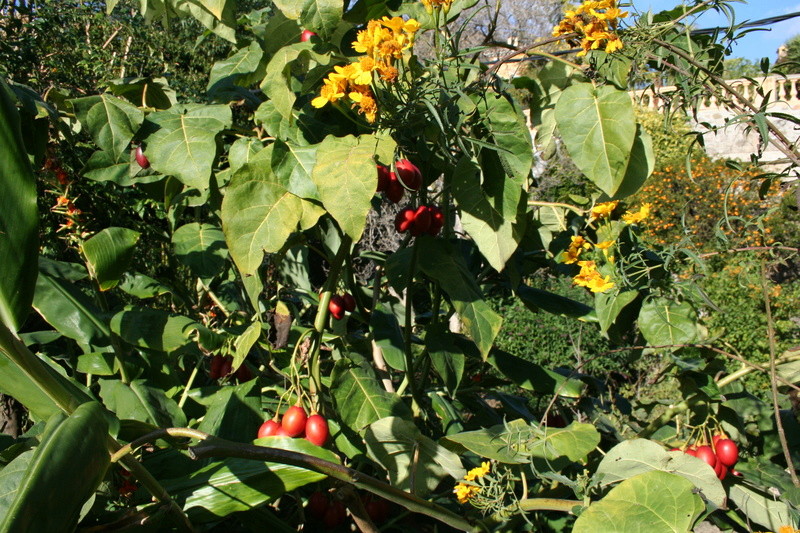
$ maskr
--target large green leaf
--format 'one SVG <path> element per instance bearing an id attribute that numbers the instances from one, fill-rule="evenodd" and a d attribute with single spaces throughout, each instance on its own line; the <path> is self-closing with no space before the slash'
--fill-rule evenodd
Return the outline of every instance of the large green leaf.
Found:
<path id="1" fill-rule="evenodd" d="M 292 110 L 297 97 L 291 85 L 293 64 L 301 55 L 307 56 L 311 47 L 311 43 L 296 43 L 277 51 L 266 66 L 265 75 L 260 86 L 262 90 L 273 104 L 275 109 L 283 118 L 291 124 L 293 117 Z"/>
<path id="2" fill-rule="evenodd" d="M 194 275 L 204 279 L 209 279 L 220 273 L 224 267 L 228 255 L 224 235 L 221 229 L 211 224 L 195 222 L 183 225 L 177 229 L 173 235 L 172 241 L 176 256 L 189 267 Z"/>
<path id="3" fill-rule="evenodd" d="M 182 427 L 186 425 L 187 421 L 185 416 L 173 399 L 167 397 L 162 390 L 147 385 L 141 380 L 135 380 L 128 384 L 123 383 L 117 380 L 100 380 L 100 394 L 107 408 L 113 412 L 121 419 L 136 420 L 150 424 L 157 427 Z"/>
<path id="4" fill-rule="evenodd" d="M 340 23 L 343 15 L 343 2 L 336 0 L 307 0 L 301 13 L 300 20 L 301 24 L 306 28 L 315 32 L 323 39 L 328 39 L 333 35 Z"/>
<path id="5" fill-rule="evenodd" d="M 579 379 L 569 379 L 558 373 L 521 358 L 498 349 L 494 349 L 490 353 L 487 360 L 492 366 L 516 385 L 524 389 L 533 391 L 540 394 L 551 395 L 555 394 L 570 398 L 577 398 L 581 396 L 585 385 Z"/>
<path id="6" fill-rule="evenodd" d="M 186 477 L 163 480 L 164 487 L 188 513 L 193 522 L 215 521 L 234 512 L 250 510 L 258 506 L 275 500 L 285 493 L 305 485 L 325 479 L 325 475 L 298 467 L 283 464 L 233 458 L 216 461 Z M 333 452 L 314 445 L 305 440 L 285 437 L 269 437 L 256 440 L 255 444 L 307 454 L 339 464 L 339 459 Z"/>
<path id="7" fill-rule="evenodd" d="M 71 531 L 76 527 L 81 509 L 100 484 L 110 463 L 110 459 L 106 446 L 108 435 L 108 427 L 101 407 L 96 401 L 80 405 L 66 420 L 61 414 L 51 418 L 41 444 L 37 447 L 25 469 L 3 470 L 0 474 L 0 485 L 16 490 L 12 501 L 5 510 L 0 506 L 0 532 L 8 533 Z M 0 505 L 6 500 L 6 496 L 0 498 Z"/>
<path id="8" fill-rule="evenodd" d="M 649 344 L 655 346 L 668 346 L 692 343 L 698 339 L 697 314 L 689 302 L 677 302 L 664 298 L 656 298 L 645 301 L 640 311 L 638 321 L 639 328 Z"/>
<path id="9" fill-rule="evenodd" d="M 320 198 L 325 208 L 338 223 L 342 230 L 356 243 L 360 238 L 366 223 L 366 217 L 371 208 L 371 199 L 375 195 L 377 182 L 376 157 L 383 161 L 392 161 L 395 145 L 391 138 L 381 138 L 371 135 L 339 137 L 328 136 L 318 146 L 315 166 L 312 172 L 312 178 L 318 189 Z"/>
<path id="10" fill-rule="evenodd" d="M 294 143 L 277 140 L 273 145 L 272 156 L 272 169 L 279 181 L 292 193 L 302 198 L 319 200 L 319 194 L 316 186 L 312 179 L 312 172 L 316 163 L 317 151 L 317 145 L 301 146 Z"/>
<path id="11" fill-rule="evenodd" d="M 355 431 L 359 431 L 381 418 L 396 416 L 410 419 L 410 412 L 399 396 L 388 392 L 383 389 L 373 373 L 362 367 L 352 365 L 348 360 L 342 359 L 336 363 L 331 389 L 341 421 Z"/>
<path id="12" fill-rule="evenodd" d="M 607 293 L 597 293 L 595 296 L 595 305 L 596 315 L 600 326 L 601 332 L 605 333 L 613 324 L 623 309 L 638 297 L 638 291 L 632 290 L 628 290 L 622 291 L 617 290 Z"/>
<path id="13" fill-rule="evenodd" d="M 481 100 L 482 107 L 481 112 L 485 116 L 489 131 L 495 143 L 499 148 L 497 153 L 507 174 L 514 178 L 517 183 L 525 183 L 530 173 L 533 163 L 533 148 L 530 133 L 525 116 L 520 105 L 504 95 L 487 95 L 485 99 Z"/>
<path id="14" fill-rule="evenodd" d="M 264 252 L 275 253 L 282 249 L 291 234 L 301 226 L 306 227 L 313 224 L 323 212 L 319 207 L 290 192 L 278 179 L 272 170 L 272 149 L 263 149 L 233 175 L 222 203 L 221 217 L 226 240 L 232 257 L 243 274 L 254 274 L 262 262 Z"/>
<path id="15" fill-rule="evenodd" d="M 774 494 L 763 493 L 739 483 L 730 486 L 730 500 L 747 516 L 748 520 L 759 524 L 772 531 L 778 531 L 781 526 L 793 524 L 796 515 L 785 501 L 776 498 Z"/>
<path id="16" fill-rule="evenodd" d="M 466 356 L 456 343 L 456 335 L 449 332 L 444 324 L 430 324 L 426 331 L 425 342 L 433 367 L 441 378 L 450 395 L 454 397 L 463 376 Z"/>
<path id="17" fill-rule="evenodd" d="M 655 167 L 655 154 L 652 142 L 652 137 L 641 125 L 637 125 L 637 132 L 632 149 L 631 156 L 623 181 L 620 185 L 614 196 L 616 198 L 622 198 L 633 195 L 642 187 L 647 179 L 653 171 Z"/>
<path id="18" fill-rule="evenodd" d="M 464 228 L 492 267 L 499 271 L 503 270 L 506 263 L 516 250 L 524 234 L 526 218 L 526 200 L 519 182 L 507 178 L 502 174 L 483 174 L 483 180 L 477 166 L 465 156 L 457 164 L 452 177 L 452 189 L 453 195 L 461 211 L 461 220 Z"/>
<path id="19" fill-rule="evenodd" d="M 0 187 L 3 192 L 0 202 L 0 255 L 3 259 L 2 274 L 0 278 L 0 319 L 11 331 L 17 331 L 29 314 L 37 275 L 36 261 L 38 253 L 38 219 L 36 183 L 30 166 L 21 132 L 20 119 L 10 89 L 0 77 Z"/>
<path id="20" fill-rule="evenodd" d="M 488 356 L 502 323 L 502 319 L 485 301 L 474 277 L 469 271 L 463 259 L 450 244 L 445 241 L 427 236 L 418 237 L 416 244 L 419 248 L 418 263 L 423 272 L 431 278 L 439 282 L 452 301 L 464 327 L 465 334 L 476 343 L 484 359 Z"/>
<path id="21" fill-rule="evenodd" d="M 246 89 L 241 89 L 258 81 L 263 75 L 265 67 L 262 63 L 263 53 L 262 49 L 257 41 L 253 41 L 249 46 L 240 49 L 229 57 L 214 64 L 211 70 L 207 87 L 208 94 L 214 98 L 233 97 L 240 96 Z"/>
<path id="22" fill-rule="evenodd" d="M 111 342 L 110 333 L 106 318 L 92 300 L 81 291 L 68 277 L 64 277 L 60 272 L 70 265 L 41 257 L 39 261 L 39 275 L 36 281 L 36 290 L 33 305 L 40 315 L 59 332 L 85 345 L 102 346 L 109 346 Z"/>
<path id="23" fill-rule="evenodd" d="M 623 482 L 601 500 L 592 504 L 580 514 L 574 525 L 573 533 L 628 533 L 634 531 L 646 531 L 650 533 L 685 533 L 692 530 L 695 521 L 704 509 L 701 497 L 694 492 L 694 485 L 689 481 L 679 476 L 655 470 L 641 474 Z"/>
<path id="24" fill-rule="evenodd" d="M 367 446 L 369 456 L 388 471 L 391 483 L 394 487 L 424 497 L 436 488 L 447 474 L 456 479 L 462 478 L 465 473 L 458 455 L 444 448 L 420 432 L 413 422 L 396 417 L 387 417 L 370 424 L 364 436 Z"/>
<path id="25" fill-rule="evenodd" d="M 132 345 L 153 350 L 170 353 L 196 342 L 203 344 L 208 349 L 214 349 L 220 341 L 219 336 L 214 334 L 202 325 L 191 318 L 156 309 L 131 307 L 129 306 L 114 315 L 110 321 L 110 328 L 125 341 Z"/>
<path id="26" fill-rule="evenodd" d="M 144 113 L 135 106 L 125 100 L 115 97 L 110 94 L 103 94 L 71 100 L 78 118 L 83 126 L 88 130 L 97 146 L 112 156 L 113 162 L 128 161 L 128 147 L 144 120 Z"/>
<path id="27" fill-rule="evenodd" d="M 555 106 L 555 115 L 560 134 L 571 157 L 580 170 L 596 185 L 609 196 L 613 196 L 622 184 L 627 170 L 636 133 L 636 126 L 632 101 L 629 94 L 610 85 L 597 86 L 593 83 L 574 83 L 564 90 Z"/>
<path id="28" fill-rule="evenodd" d="M 246 383 L 236 386 L 222 388 L 209 399 L 210 405 L 197 429 L 222 438 L 234 441 L 240 441 L 247 436 L 255 435 L 263 421 L 260 386 L 258 380 L 252 380 Z"/>
<path id="29" fill-rule="evenodd" d="M 684 477 L 696 487 L 708 501 L 719 508 L 724 508 L 726 501 L 725 490 L 713 470 L 702 460 L 679 451 L 668 451 L 655 442 L 644 439 L 633 439 L 621 443 L 609 450 L 598 466 L 594 476 L 601 486 L 609 485 L 652 470 L 659 470 Z"/>
<path id="30" fill-rule="evenodd" d="M 165 175 L 172 175 L 186 185 L 202 190 L 208 188 L 213 164 L 217 152 L 216 135 L 225 128 L 230 127 L 232 118 L 230 107 L 223 105 L 209 105 L 188 104 L 174 106 L 167 110 L 153 113 L 147 117 L 148 129 L 153 130 L 145 140 L 147 147 L 145 152 L 154 170 Z"/>
<path id="31" fill-rule="evenodd" d="M 99 232 L 81 244 L 81 249 L 87 261 L 87 265 L 91 273 L 92 277 L 96 279 L 102 291 L 110 289 L 116 286 L 127 269 L 133 255 L 135 246 L 139 239 L 141 233 L 126 228 L 116 227 L 110 227 Z"/>
<path id="32" fill-rule="evenodd" d="M 574 318 L 589 322 L 598 320 L 593 308 L 585 304 L 557 294 L 524 285 L 519 285 L 516 292 L 525 306 L 532 311 L 537 311 L 542 310 L 556 315 Z"/>
<path id="33" fill-rule="evenodd" d="M 374 341 L 382 352 L 384 359 L 389 366 L 398 370 L 405 370 L 405 358 L 404 341 L 402 331 L 396 317 L 384 303 L 378 302 L 373 311 L 370 317 L 370 330 Z"/>

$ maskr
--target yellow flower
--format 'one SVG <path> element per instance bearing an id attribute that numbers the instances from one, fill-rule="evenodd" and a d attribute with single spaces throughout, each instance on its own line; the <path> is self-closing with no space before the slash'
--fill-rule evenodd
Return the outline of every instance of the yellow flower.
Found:
<path id="1" fill-rule="evenodd" d="M 480 491 L 480 487 L 464 484 L 459 482 L 454 488 L 453 492 L 456 494 L 457 500 L 461 503 L 467 503 L 469 499 Z"/>
<path id="2" fill-rule="evenodd" d="M 648 203 L 644 203 L 640 208 L 638 212 L 627 212 L 622 216 L 622 220 L 629 224 L 636 224 L 648 218 L 649 218 L 652 204 Z"/>
<path id="3" fill-rule="evenodd" d="M 576 263 L 583 250 L 587 250 L 591 248 L 591 243 L 581 236 L 571 236 L 571 243 L 565 252 L 561 262 L 568 264 Z"/>
<path id="4" fill-rule="evenodd" d="M 613 32 L 617 29 L 619 19 L 627 17 L 628 13 L 622 11 L 616 7 L 616 0 L 592 1 L 588 0 L 576 8 L 566 10 L 563 18 L 553 30 L 553 36 L 569 35 L 576 32 L 581 38 L 580 42 L 571 38 L 567 40 L 573 44 L 580 44 L 582 50 L 576 55 L 583 56 L 590 50 L 605 48 L 606 53 L 612 53 L 623 48 L 623 44 L 618 35 Z"/>
<path id="5" fill-rule="evenodd" d="M 465 475 L 464 479 L 467 481 L 473 481 L 484 476 L 488 474 L 490 470 L 490 462 L 482 462 L 480 467 L 473 468 Z"/>
<path id="6" fill-rule="evenodd" d="M 426 10 L 430 10 L 441 7 L 445 9 L 445 10 L 449 10 L 453 0 L 421 0 L 426 9 Z"/>
<path id="7" fill-rule="evenodd" d="M 607 218 L 611 215 L 616 208 L 619 202 L 618 200 L 613 200 L 615 201 L 606 202 L 598 204 L 593 207 L 590 212 L 590 218 L 591 220 Z"/>
<path id="8" fill-rule="evenodd" d="M 604 292 L 616 286 L 611 280 L 610 276 L 603 277 L 596 269 L 596 265 L 594 261 L 579 261 L 578 264 L 581 268 L 581 272 L 572 279 L 575 285 L 586 287 L 593 293 Z"/>
<path id="9" fill-rule="evenodd" d="M 778 532 L 779 533 L 796 533 L 800 532 L 800 530 L 798 530 L 791 526 L 780 526 Z"/>
<path id="10" fill-rule="evenodd" d="M 596 243 L 595 247 L 602 250 L 606 250 L 612 246 L 615 242 L 616 241 L 602 241 L 604 242 Z"/>

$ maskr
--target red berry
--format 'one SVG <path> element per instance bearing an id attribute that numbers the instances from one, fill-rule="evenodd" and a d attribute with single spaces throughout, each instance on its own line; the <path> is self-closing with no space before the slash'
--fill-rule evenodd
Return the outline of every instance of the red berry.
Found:
<path id="1" fill-rule="evenodd" d="M 260 427 L 257 434 L 257 438 L 262 438 L 277 435 L 279 429 L 281 429 L 281 425 L 276 422 L 278 421 L 271 419 L 264 422 Z"/>
<path id="2" fill-rule="evenodd" d="M 685 450 L 685 453 L 694 457 L 697 457 L 697 448 L 693 446 Z"/>
<path id="3" fill-rule="evenodd" d="M 724 480 L 727 475 L 728 471 L 728 468 L 720 462 L 718 462 L 716 466 L 714 468 L 716 476 L 721 480 Z"/>
<path id="4" fill-rule="evenodd" d="M 310 495 L 307 506 L 308 513 L 314 518 L 318 520 L 322 520 L 329 506 L 329 501 L 327 496 L 324 492 L 316 491 Z"/>
<path id="5" fill-rule="evenodd" d="M 431 218 L 427 206 L 421 206 L 416 210 L 411 230 L 411 235 L 418 236 L 428 231 L 430 226 Z"/>
<path id="6" fill-rule="evenodd" d="M 348 293 L 344 293 L 342 296 L 343 303 L 346 311 L 351 312 L 355 311 L 356 307 L 356 301 L 352 294 Z"/>
<path id="7" fill-rule="evenodd" d="M 341 525 L 346 520 L 346 508 L 342 502 L 336 500 L 331 502 L 323 518 L 323 523 L 327 528 L 332 529 Z"/>
<path id="8" fill-rule="evenodd" d="M 144 155 L 143 150 L 141 145 L 136 147 L 135 156 L 136 161 L 142 169 L 147 169 L 150 167 L 150 163 L 147 157 Z"/>
<path id="9" fill-rule="evenodd" d="M 224 361 L 224 357 L 218 355 L 213 356 L 210 364 L 209 377 L 214 380 L 218 379 L 222 377 L 221 370 L 222 365 Z"/>
<path id="10" fill-rule="evenodd" d="M 412 228 L 415 218 L 415 212 L 413 208 L 407 207 L 400 211 L 397 215 L 395 219 L 395 228 L 398 233 L 403 233 L 407 231 Z"/>
<path id="11" fill-rule="evenodd" d="M 738 460 L 738 447 L 731 439 L 720 439 L 716 444 L 716 454 L 720 462 L 727 467 L 732 467 Z"/>
<path id="12" fill-rule="evenodd" d="M 390 200 L 393 203 L 399 203 L 402 199 L 405 192 L 405 188 L 403 186 L 399 181 L 395 173 L 391 171 L 390 175 L 390 179 L 389 183 L 386 188 L 386 198 Z"/>
<path id="13" fill-rule="evenodd" d="M 384 499 L 375 497 L 365 504 L 365 508 L 371 520 L 377 525 L 381 524 L 387 520 L 389 516 L 390 510 L 389 502 Z"/>
<path id="14" fill-rule="evenodd" d="M 299 405 L 295 405 L 288 408 L 284 414 L 281 422 L 281 426 L 290 437 L 296 437 L 302 434 L 305 429 L 307 418 L 305 410 Z"/>
<path id="15" fill-rule="evenodd" d="M 696 457 L 704 461 L 713 468 L 715 468 L 717 464 L 717 456 L 709 445 L 704 445 L 697 448 L 696 453 Z"/>
<path id="16" fill-rule="evenodd" d="M 405 158 L 396 162 L 396 168 L 399 179 L 401 180 L 404 186 L 413 191 L 417 191 L 422 184 L 422 176 L 418 167 Z"/>
<path id="17" fill-rule="evenodd" d="M 429 206 L 428 209 L 431 218 L 430 227 L 428 233 L 434 236 L 438 235 L 444 224 L 444 215 L 442 211 L 436 206 Z"/>
<path id="18" fill-rule="evenodd" d="M 220 377 L 224 377 L 230 374 L 232 369 L 232 357 L 227 356 L 224 357 L 220 367 Z"/>
<path id="19" fill-rule="evenodd" d="M 328 309 L 334 319 L 339 320 L 343 318 L 345 314 L 345 303 L 343 299 L 340 295 L 332 295 L 328 305 Z"/>
<path id="20" fill-rule="evenodd" d="M 290 435 L 281 425 L 276 431 L 273 436 L 278 436 L 293 437 L 293 435 Z"/>
<path id="21" fill-rule="evenodd" d="M 378 179 L 377 192 L 383 192 L 387 190 L 389 186 L 391 180 L 390 176 L 391 172 L 387 166 L 378 164 L 377 167 L 378 175 Z"/>
<path id="22" fill-rule="evenodd" d="M 316 33 L 309 30 L 302 30 L 300 37 L 300 41 L 302 42 L 306 42 L 308 41 L 313 37 L 318 35 Z"/>
<path id="23" fill-rule="evenodd" d="M 329 428 L 326 419 L 322 416 L 318 414 L 314 414 L 307 418 L 305 426 L 305 439 L 318 446 L 322 446 L 327 442 L 329 435 Z"/>
<path id="24" fill-rule="evenodd" d="M 243 363 L 237 370 L 234 376 L 242 383 L 249 381 L 254 377 L 252 372 L 248 366 Z"/>

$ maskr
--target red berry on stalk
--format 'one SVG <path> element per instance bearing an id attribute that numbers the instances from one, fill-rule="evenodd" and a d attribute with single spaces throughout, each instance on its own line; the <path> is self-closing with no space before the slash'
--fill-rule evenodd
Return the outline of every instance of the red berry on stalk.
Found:
<path id="1" fill-rule="evenodd" d="M 431 218 L 427 206 L 420 206 L 414 214 L 414 218 L 410 233 L 414 236 L 418 236 L 428 231 L 430 226 Z"/>
<path id="2" fill-rule="evenodd" d="M 399 203 L 402 199 L 405 192 L 405 188 L 403 186 L 399 181 L 395 173 L 391 171 L 390 176 L 390 180 L 386 188 L 385 194 L 387 199 L 388 199 L 393 203 Z"/>
<path id="3" fill-rule="evenodd" d="M 395 219 L 395 228 L 398 233 L 403 233 L 411 229 L 415 219 L 415 212 L 413 208 L 407 207 L 399 211 Z"/>
<path id="4" fill-rule="evenodd" d="M 381 498 L 374 498 L 365 503 L 365 508 L 371 520 L 377 525 L 379 525 L 386 521 L 389 517 L 390 511 L 390 507 L 389 502 Z"/>
<path id="5" fill-rule="evenodd" d="M 305 439 L 315 445 L 322 446 L 327 442 L 329 435 L 329 429 L 328 424 L 325 418 L 318 414 L 313 414 L 307 418 L 305 429 Z"/>
<path id="6" fill-rule="evenodd" d="M 313 37 L 318 35 L 316 33 L 309 30 L 302 30 L 300 37 L 300 41 L 302 42 L 306 42 L 308 41 Z"/>
<path id="7" fill-rule="evenodd" d="M 697 457 L 697 448 L 693 446 L 685 450 L 685 453 L 694 457 Z"/>
<path id="8" fill-rule="evenodd" d="M 728 468 L 720 462 L 718 462 L 716 466 L 714 468 L 715 473 L 719 480 L 724 480 L 727 475 L 728 471 Z"/>
<path id="9" fill-rule="evenodd" d="M 150 167 L 150 163 L 147 157 L 144 155 L 143 150 L 141 145 L 136 147 L 135 156 L 136 161 L 142 169 L 147 169 Z"/>
<path id="10" fill-rule="evenodd" d="M 274 436 L 278 436 L 293 437 L 293 435 L 290 435 L 281 425 L 274 434 Z"/>
<path id="11" fill-rule="evenodd" d="M 210 364 L 209 377 L 214 380 L 218 379 L 222 377 L 221 370 L 222 365 L 224 361 L 224 357 L 218 355 L 213 356 Z"/>
<path id="12" fill-rule="evenodd" d="M 329 506 L 329 501 L 327 495 L 320 491 L 316 491 L 310 495 L 306 509 L 311 516 L 318 520 L 322 520 Z"/>
<path id="13" fill-rule="evenodd" d="M 343 299 L 340 295 L 332 295 L 328 305 L 328 309 L 335 320 L 340 320 L 344 317 L 345 313 L 345 303 Z"/>
<path id="14" fill-rule="evenodd" d="M 351 312 L 355 311 L 356 307 L 356 301 L 352 294 L 348 293 L 344 293 L 342 296 L 344 307 L 346 311 Z"/>
<path id="15" fill-rule="evenodd" d="M 242 363 L 235 373 L 235 377 L 242 383 L 252 380 L 254 376 L 252 372 L 248 366 Z"/>
<path id="16" fill-rule="evenodd" d="M 720 462 L 727 467 L 732 467 L 738 460 L 738 447 L 731 439 L 720 439 L 716 444 L 716 454 Z"/>
<path id="17" fill-rule="evenodd" d="M 704 445 L 697 448 L 696 453 L 696 457 L 704 461 L 713 468 L 715 468 L 717 464 L 717 456 L 709 445 Z"/>
<path id="18" fill-rule="evenodd" d="M 223 361 L 220 367 L 220 377 L 224 377 L 230 374 L 232 369 L 232 357 L 227 356 L 223 358 Z"/>
<path id="19" fill-rule="evenodd" d="M 390 175 L 391 173 L 390 169 L 386 165 L 377 164 L 378 179 L 377 192 L 383 192 L 387 190 L 389 186 L 391 179 Z"/>
<path id="20" fill-rule="evenodd" d="M 397 171 L 398 177 L 407 188 L 413 191 L 417 191 L 422 184 L 422 176 L 418 167 L 405 158 L 396 162 L 395 166 Z"/>
<path id="21" fill-rule="evenodd" d="M 300 435 L 304 432 L 307 419 L 306 411 L 299 405 L 295 405 L 288 408 L 284 414 L 281 423 L 282 427 L 289 437 L 296 437 Z"/>
<path id="22" fill-rule="evenodd" d="M 430 227 L 428 233 L 434 236 L 438 235 L 444 224 L 444 215 L 442 211 L 436 206 L 429 206 L 428 209 L 431 218 Z"/>
<path id="23" fill-rule="evenodd" d="M 264 422 L 260 427 L 257 434 L 257 438 L 262 438 L 277 435 L 279 429 L 281 429 L 281 425 L 276 422 L 278 421 L 271 419 Z"/>
<path id="24" fill-rule="evenodd" d="M 343 503 L 337 500 L 331 502 L 323 518 L 323 523 L 327 528 L 332 529 L 341 525 L 346 520 L 346 509 Z"/>

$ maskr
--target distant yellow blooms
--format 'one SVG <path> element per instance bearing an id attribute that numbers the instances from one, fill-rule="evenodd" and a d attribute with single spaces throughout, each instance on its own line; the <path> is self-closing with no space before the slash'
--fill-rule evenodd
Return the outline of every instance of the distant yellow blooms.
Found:
<path id="1" fill-rule="evenodd" d="M 456 496 L 459 503 L 466 503 L 474 496 L 480 492 L 481 488 L 475 485 L 464 483 L 457 483 L 453 491 Z M 472 482 L 485 476 L 490 472 L 490 463 L 485 461 L 481 463 L 481 466 L 472 469 L 465 475 L 464 480 L 468 482 Z"/>
<path id="2" fill-rule="evenodd" d="M 373 73 L 377 73 L 384 82 L 391 83 L 397 81 L 398 71 L 394 64 L 396 59 L 401 59 L 404 52 L 413 46 L 415 35 L 421 25 L 414 19 L 406 20 L 400 17 L 384 17 L 379 20 L 370 20 L 366 29 L 359 31 L 353 44 L 353 48 L 364 56 L 346 66 L 336 66 L 324 81 L 319 95 L 310 102 L 314 107 L 321 108 L 330 103 L 335 103 L 347 97 L 370 124 L 376 120 L 378 110 L 375 95 L 372 89 Z"/>
<path id="3" fill-rule="evenodd" d="M 553 36 L 569 35 L 575 33 L 581 38 L 580 43 L 582 50 L 577 54 L 580 56 L 584 55 L 590 50 L 604 49 L 608 54 L 622 49 L 623 43 L 615 31 L 617 27 L 619 19 L 627 17 L 628 13 L 622 11 L 616 7 L 616 0 L 602 0 L 598 1 L 586 0 L 580 6 L 565 11 L 565 16 L 553 30 Z"/>

